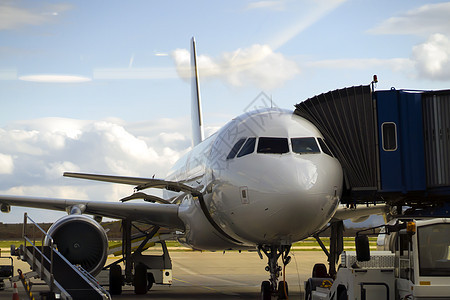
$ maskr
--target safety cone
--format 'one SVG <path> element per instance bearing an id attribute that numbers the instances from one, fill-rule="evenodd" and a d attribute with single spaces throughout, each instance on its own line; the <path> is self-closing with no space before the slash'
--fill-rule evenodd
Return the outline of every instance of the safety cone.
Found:
<path id="1" fill-rule="evenodd" d="M 14 288 L 13 293 L 12 300 L 20 300 L 17 287 L 16 283 L 14 283 Z"/>

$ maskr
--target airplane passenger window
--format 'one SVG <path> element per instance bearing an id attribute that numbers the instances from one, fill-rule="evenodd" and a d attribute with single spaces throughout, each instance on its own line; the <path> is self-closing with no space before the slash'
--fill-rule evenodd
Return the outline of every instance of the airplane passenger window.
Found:
<path id="1" fill-rule="evenodd" d="M 306 138 L 293 138 L 291 139 L 292 145 L 292 149 L 294 153 L 304 154 L 308 153 L 309 154 L 316 153 L 320 153 L 320 150 L 314 137 L 308 137 Z"/>
<path id="2" fill-rule="evenodd" d="M 288 142 L 287 138 L 282 138 L 264 137 L 260 137 L 259 139 L 257 152 L 260 153 L 264 153 L 279 154 L 288 153 L 289 151 Z"/>
<path id="3" fill-rule="evenodd" d="M 256 142 L 256 138 L 248 138 L 241 150 L 239 152 L 237 156 L 238 157 L 240 157 L 253 153 L 254 151 L 255 146 Z"/>
<path id="4" fill-rule="evenodd" d="M 238 140 L 232 148 L 230 152 L 226 158 L 227 160 L 232 159 L 235 157 L 241 147 L 244 143 L 246 139 L 247 138 L 242 138 Z"/>
<path id="5" fill-rule="evenodd" d="M 325 142 L 322 138 L 318 138 L 318 139 L 320 146 L 321 147 L 323 152 L 328 155 L 332 157 L 334 157 L 334 156 L 331 151 L 328 147 Z"/>

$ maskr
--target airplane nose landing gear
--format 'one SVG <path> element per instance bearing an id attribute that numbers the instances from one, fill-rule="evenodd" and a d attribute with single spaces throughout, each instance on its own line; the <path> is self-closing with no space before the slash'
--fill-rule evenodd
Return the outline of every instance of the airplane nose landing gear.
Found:
<path id="1" fill-rule="evenodd" d="M 285 267 L 290 261 L 292 257 L 288 256 L 291 246 L 292 245 L 260 245 L 258 248 L 258 253 L 261 259 L 263 258 L 261 253 L 261 249 L 268 258 L 268 266 L 264 269 L 270 273 L 270 277 L 269 281 L 263 281 L 261 287 L 261 300 L 270 300 L 273 295 L 278 297 L 278 299 L 287 299 L 288 293 L 288 288 L 287 284 L 285 280 Z M 283 268 L 278 265 L 278 260 L 281 255 L 282 257 Z M 278 279 L 282 270 L 283 280 L 278 283 Z"/>

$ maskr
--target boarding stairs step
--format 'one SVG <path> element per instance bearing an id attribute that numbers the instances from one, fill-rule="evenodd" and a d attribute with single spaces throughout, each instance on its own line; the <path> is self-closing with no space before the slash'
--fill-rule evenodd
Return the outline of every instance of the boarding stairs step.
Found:
<path id="1" fill-rule="evenodd" d="M 40 247 L 27 246 L 24 252 L 24 258 L 30 265 L 50 287 L 50 291 L 60 293 L 62 299 L 111 299 L 109 293 L 86 271 L 80 266 L 75 266 L 68 261 L 64 256 L 57 251 L 51 251 L 49 246 Z M 44 258 L 42 257 L 41 250 L 43 250 Z M 53 252 L 53 257 L 50 256 Z"/>

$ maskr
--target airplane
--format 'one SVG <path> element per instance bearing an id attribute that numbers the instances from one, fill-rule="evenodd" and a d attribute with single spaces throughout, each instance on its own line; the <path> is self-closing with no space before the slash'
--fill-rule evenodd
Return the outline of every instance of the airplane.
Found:
<path id="1" fill-rule="evenodd" d="M 285 289 L 286 282 L 278 281 L 282 270 L 278 262 L 281 256 L 283 267 L 290 262 L 289 252 L 293 243 L 317 234 L 331 222 L 382 212 L 383 206 L 377 206 L 377 210 L 351 210 L 338 208 L 343 187 L 343 174 L 342 167 L 329 148 L 322 134 L 312 123 L 288 110 L 277 108 L 265 108 L 245 113 L 233 119 L 214 134 L 204 139 L 195 38 L 191 39 L 191 96 L 193 149 L 176 162 L 165 179 L 143 178 L 66 172 L 63 176 L 84 179 L 131 185 L 135 186 L 135 193 L 117 202 L 59 199 L 22 196 L 0 196 L 1 212 L 10 212 L 10 206 L 22 206 L 63 211 L 69 214 L 56 221 L 48 231 L 60 249 L 66 249 L 64 254 L 69 261 L 76 261 L 95 276 L 105 266 L 107 247 L 107 237 L 99 222 L 99 216 L 122 220 L 129 228 L 132 221 L 153 225 L 154 229 L 146 240 L 152 239 L 160 228 L 168 229 L 174 235 L 167 235 L 194 249 L 215 251 L 230 250 L 257 250 L 260 257 L 267 255 L 270 278 L 261 284 L 262 299 L 267 299 Z M 163 197 L 146 194 L 142 191 L 150 188 L 163 190 Z M 100 249 L 93 262 L 87 258 L 93 255 L 83 249 Z M 121 268 L 116 265 L 111 267 L 111 273 L 121 274 Z M 126 261 L 126 276 L 128 276 L 133 263 Z M 139 289 L 134 288 L 136 293 L 146 293 L 147 289 Z M 120 294 L 121 287 L 109 287 Z M 135 260 L 135 276 L 141 276 L 137 269 Z"/>

